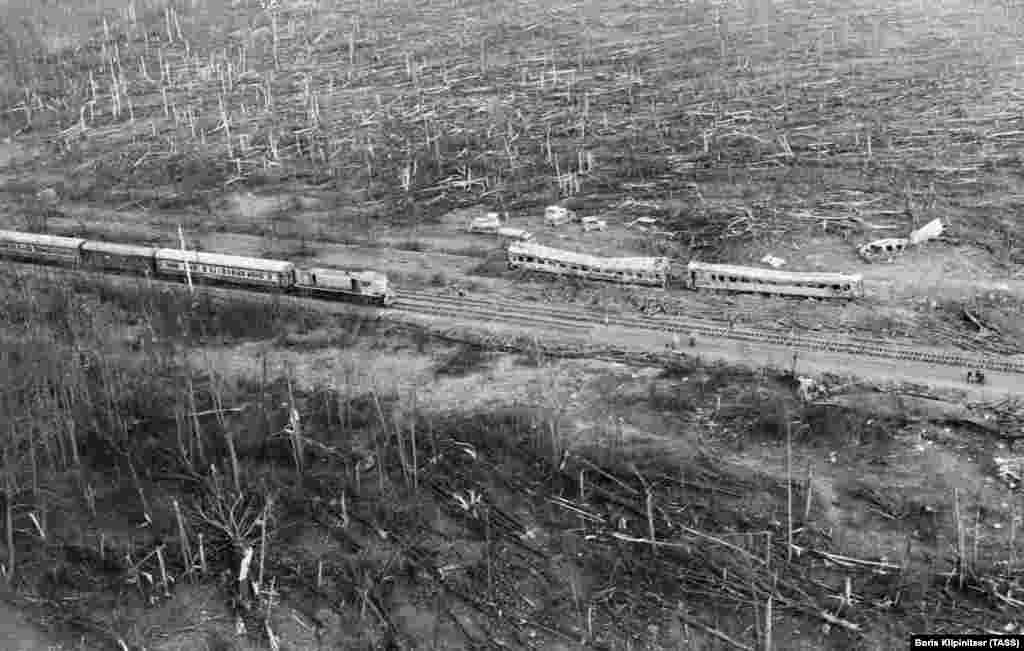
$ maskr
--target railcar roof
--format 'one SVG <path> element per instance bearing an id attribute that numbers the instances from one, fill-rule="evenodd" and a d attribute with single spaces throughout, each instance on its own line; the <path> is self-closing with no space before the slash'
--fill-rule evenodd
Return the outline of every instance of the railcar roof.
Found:
<path id="1" fill-rule="evenodd" d="M 159 249 L 156 254 L 157 259 L 198 264 L 205 264 L 282 273 L 295 269 L 293 263 L 285 261 L 237 256 L 224 254 L 190 251 L 183 251 L 179 249 Z"/>
<path id="2" fill-rule="evenodd" d="M 77 247 L 86 241 L 84 238 L 73 238 L 43 234 L 28 233 L 16 231 L 0 230 L 0 239 L 13 242 L 26 243 L 32 243 L 50 246 Z"/>
<path id="3" fill-rule="evenodd" d="M 518 255 L 527 255 L 556 260 L 569 264 L 573 264 L 619 270 L 645 271 L 655 273 L 665 273 L 669 267 L 669 259 L 662 257 L 602 257 L 568 251 L 531 243 L 514 242 L 509 245 L 508 253 Z"/>
<path id="4" fill-rule="evenodd" d="M 83 250 L 88 251 L 92 251 L 122 255 L 131 255 L 152 257 L 158 251 L 155 247 L 96 241 L 86 241 L 83 246 Z"/>
<path id="5" fill-rule="evenodd" d="M 766 279 L 784 282 L 858 282 L 862 279 L 862 275 L 858 273 L 850 274 L 822 272 L 795 272 L 734 265 L 704 263 L 692 260 L 687 266 L 687 270 L 702 271 L 736 275 L 756 276 Z"/>
<path id="6" fill-rule="evenodd" d="M 349 271 L 338 269 L 313 267 L 315 268 L 303 268 L 301 271 L 310 272 L 322 277 L 339 278 L 348 278 L 352 277 L 365 280 L 372 280 L 378 278 L 386 278 L 386 274 L 371 270 Z"/>

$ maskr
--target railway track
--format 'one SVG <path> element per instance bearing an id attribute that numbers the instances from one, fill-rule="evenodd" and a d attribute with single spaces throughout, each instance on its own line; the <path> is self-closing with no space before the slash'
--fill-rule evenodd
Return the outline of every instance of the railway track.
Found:
<path id="1" fill-rule="evenodd" d="M 977 355 L 967 355 L 943 351 L 929 350 L 879 341 L 798 335 L 777 330 L 730 327 L 721 320 L 700 314 L 687 318 L 672 316 L 654 316 L 638 317 L 575 307 L 525 302 L 512 302 L 463 296 L 453 296 L 421 291 L 397 290 L 397 302 L 389 310 L 506 325 L 515 325 L 574 335 L 588 335 L 592 329 L 609 326 L 654 332 L 677 332 L 684 336 L 730 340 L 789 348 L 795 351 L 822 352 L 881 359 L 978 369 L 1011 374 L 1024 374 L 1024 362 Z M 656 356 L 636 354 L 604 346 L 602 351 L 589 351 L 587 356 L 611 359 L 638 359 Z M 26 263 L 12 266 L 53 271 L 67 271 L 58 267 L 34 265 Z M 245 288 L 218 288 L 224 292 L 267 293 Z M 178 285 L 177 282 L 159 280 L 159 284 Z M 319 302 L 314 299 L 296 299 Z"/>
<path id="2" fill-rule="evenodd" d="M 678 332 L 682 335 L 725 339 L 786 347 L 801 351 L 834 353 L 881 359 L 914 362 L 979 369 L 997 372 L 1024 374 L 1024 363 L 988 356 L 970 355 L 923 349 L 890 343 L 858 339 L 797 335 L 778 331 L 740 327 L 731 328 L 724 323 L 707 318 L 652 317 L 633 317 L 576 308 L 501 302 L 476 298 L 448 296 L 427 292 L 399 290 L 394 309 L 416 311 L 426 306 L 431 310 L 465 318 L 481 318 L 495 322 L 507 319 L 543 327 L 551 327 L 578 332 L 604 325 L 664 332 Z"/>

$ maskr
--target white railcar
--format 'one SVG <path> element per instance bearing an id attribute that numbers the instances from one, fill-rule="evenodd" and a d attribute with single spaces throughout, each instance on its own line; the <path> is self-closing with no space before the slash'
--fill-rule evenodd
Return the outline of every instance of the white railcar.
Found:
<path id="1" fill-rule="evenodd" d="M 80 261 L 80 247 L 87 241 L 82 238 L 73 238 L 49 235 L 0 230 L 0 255 L 17 259 L 42 262 L 57 262 L 65 264 L 77 265 Z"/>
<path id="2" fill-rule="evenodd" d="M 290 262 L 203 252 L 185 251 L 178 249 L 159 249 L 156 253 L 156 273 L 182 278 L 189 272 L 193 277 L 234 284 L 288 288 L 295 283 L 295 266 Z"/>
<path id="3" fill-rule="evenodd" d="M 731 265 L 705 263 L 693 261 L 687 265 L 687 287 L 698 290 L 731 291 L 830 298 L 842 298 L 853 299 L 864 295 L 863 278 L 858 274 L 792 272 Z"/>
<path id="4" fill-rule="evenodd" d="M 375 271 L 350 272 L 326 268 L 296 269 L 296 277 L 295 290 L 307 295 L 328 298 L 341 298 L 385 306 L 394 303 L 394 295 L 386 275 Z"/>
<path id="5" fill-rule="evenodd" d="M 511 269 L 522 268 L 563 275 L 567 275 L 632 284 L 638 284 L 664 287 L 668 281 L 669 259 L 662 257 L 626 257 L 606 258 L 557 249 L 527 242 L 511 242 L 508 248 L 508 264 Z"/>

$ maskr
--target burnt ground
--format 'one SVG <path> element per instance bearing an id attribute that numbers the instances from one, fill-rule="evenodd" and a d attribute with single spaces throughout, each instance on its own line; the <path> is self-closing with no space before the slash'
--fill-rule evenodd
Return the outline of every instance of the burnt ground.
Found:
<path id="1" fill-rule="evenodd" d="M 9 598 L 66 648 L 265 648 L 274 638 L 281 648 L 700 648 L 757 647 L 769 634 L 777 648 L 892 648 L 913 632 L 971 632 L 1012 623 L 1018 509 L 1014 493 L 997 479 L 996 458 L 1012 454 L 998 438 L 928 404 L 892 403 L 868 386 L 826 380 L 830 398 L 804 405 L 786 376 L 684 360 L 672 368 L 635 368 L 603 362 L 496 354 L 386 322 L 284 310 L 263 321 L 243 299 L 207 306 L 181 292 L 150 296 L 142 285 L 85 280 L 64 291 L 35 276 L 6 277 L 5 360 L 20 444 L 4 458 L 20 464 L 11 493 L 15 562 Z M 213 309 L 235 318 L 191 319 L 193 310 Z M 297 325 L 275 338 L 275 320 Z"/>

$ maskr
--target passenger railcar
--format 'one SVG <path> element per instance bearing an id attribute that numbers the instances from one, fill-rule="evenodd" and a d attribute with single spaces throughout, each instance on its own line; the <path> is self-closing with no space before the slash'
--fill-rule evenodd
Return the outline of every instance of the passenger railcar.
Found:
<path id="1" fill-rule="evenodd" d="M 188 273 L 194 278 L 206 279 L 216 282 L 287 289 L 294 285 L 295 277 L 295 266 L 290 262 L 193 251 L 183 251 L 179 249 L 157 249 L 155 256 L 156 273 L 183 279 Z"/>
<path id="2" fill-rule="evenodd" d="M 334 299 L 341 298 L 358 302 L 371 303 L 383 306 L 391 305 L 395 300 L 386 275 L 373 271 L 350 272 L 326 268 L 310 268 L 308 269 L 296 269 L 295 292 L 309 296 Z"/>
<path id="3" fill-rule="evenodd" d="M 81 247 L 82 265 L 99 270 L 124 271 L 148 275 L 155 273 L 155 257 L 157 249 L 150 247 L 95 241 L 85 241 Z"/>
<path id="4" fill-rule="evenodd" d="M 526 242 L 511 242 L 507 251 L 509 269 L 522 268 L 563 275 L 569 275 L 607 281 L 663 287 L 667 284 L 669 265 L 668 259 L 663 257 L 634 257 L 604 258 L 562 250 Z"/>
<path id="5" fill-rule="evenodd" d="M 712 264 L 692 261 L 688 264 L 686 284 L 692 289 L 748 292 L 783 295 L 791 295 L 824 298 L 856 298 L 864 296 L 863 277 L 859 274 L 790 272 L 730 265 Z"/>
<path id="6" fill-rule="evenodd" d="M 0 254 L 11 258 L 32 261 L 46 262 L 77 266 L 81 260 L 80 248 L 86 240 L 81 238 L 72 238 L 41 234 L 26 233 L 14 231 L 0 230 Z"/>

